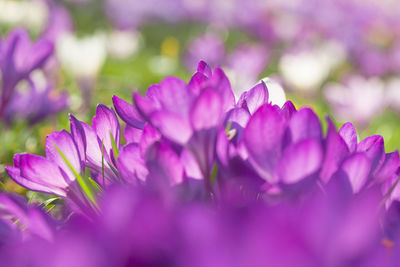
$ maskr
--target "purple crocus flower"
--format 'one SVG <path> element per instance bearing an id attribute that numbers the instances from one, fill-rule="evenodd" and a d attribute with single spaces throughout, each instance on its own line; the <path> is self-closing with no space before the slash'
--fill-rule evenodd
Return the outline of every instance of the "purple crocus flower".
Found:
<path id="1" fill-rule="evenodd" d="M 211 173 L 214 156 L 214 147 L 218 128 L 222 125 L 225 112 L 234 107 L 235 102 L 229 81 L 221 69 L 215 68 L 213 72 L 204 62 L 200 62 L 198 69 L 188 84 L 183 81 L 173 77 L 169 77 L 165 79 L 159 84 L 151 86 L 144 97 L 135 92 L 134 99 L 135 106 L 130 105 L 118 98 L 114 97 L 114 105 L 120 117 L 132 127 L 141 128 L 145 122 L 149 124 L 160 132 L 162 136 L 179 146 L 183 147 L 189 151 L 197 162 L 203 176 L 208 178 Z"/>
<path id="2" fill-rule="evenodd" d="M 9 234 L 13 234 L 13 239 L 22 239 L 20 240 L 34 239 L 38 237 L 50 241 L 54 238 L 56 224 L 54 220 L 40 209 L 34 205 L 27 205 L 21 196 L 7 193 L 2 193 L 0 196 L 0 218 L 1 222 L 6 223 L 13 230 L 10 230 Z M 18 224 L 23 230 L 19 229 L 16 223 L 18 220 Z"/>
<path id="3" fill-rule="evenodd" d="M 46 142 L 46 157 L 29 154 L 16 154 L 14 157 L 14 166 L 7 166 L 6 171 L 13 180 L 20 185 L 31 190 L 59 196 L 65 199 L 71 208 L 76 212 L 90 213 L 91 207 L 89 202 L 83 195 L 76 180 L 76 176 L 74 172 L 78 173 L 82 173 L 84 169 L 83 161 L 77 145 L 68 131 L 64 131 L 54 132 L 47 137 Z"/>
<path id="4" fill-rule="evenodd" d="M 25 119 L 31 124 L 34 124 L 48 116 L 59 112 L 67 108 L 68 93 L 64 91 L 60 93 L 52 88 L 50 84 L 43 88 L 37 88 L 36 84 L 29 78 L 29 91 L 24 93 L 16 92 L 9 103 L 7 107 L 4 115 L 7 121 L 10 121 L 16 118 Z"/>
<path id="5" fill-rule="evenodd" d="M 0 109 L 0 117 L 4 116 L 4 113 L 9 102 L 12 98 L 14 93 L 14 89 L 18 82 L 27 78 L 32 71 L 42 66 L 46 60 L 51 54 L 53 50 L 53 46 L 49 41 L 43 40 L 39 40 L 32 44 L 31 44 L 29 36 L 25 30 L 18 28 L 11 31 L 5 39 L 0 43 L 0 68 L 2 75 L 2 85 Z"/>
<path id="6" fill-rule="evenodd" d="M 397 185 L 400 173 L 400 158 L 398 152 L 385 153 L 382 136 L 370 136 L 359 142 L 354 126 L 350 123 L 344 124 L 338 132 L 331 120 L 327 119 L 327 134 L 323 134 L 320 120 L 310 108 L 304 107 L 297 110 L 289 100 L 281 107 L 270 104 L 267 85 L 261 83 L 245 92 L 236 104 L 228 80 L 219 68 L 211 70 L 203 61 L 188 84 L 176 78 L 170 77 L 151 87 L 145 96 L 134 93 L 134 106 L 114 96 L 114 104 L 118 114 L 128 124 L 123 132 L 128 144 L 122 145 L 120 141 L 120 125 L 113 110 L 103 105 L 98 106 L 91 127 L 71 116 L 71 135 L 66 130 L 49 135 L 46 144 L 46 157 L 18 153 L 14 159 L 14 167 L 6 166 L 6 171 L 16 182 L 29 189 L 61 196 L 75 212 L 74 216 L 64 217 L 56 231 L 51 227 L 51 238 L 46 238 L 46 231 L 32 232 L 28 240 L 20 240 L 20 232 L 12 222 L 3 218 L 4 214 L 23 219 L 24 224 L 37 226 L 35 219 L 26 216 L 25 207 L 0 195 L 0 235 L 6 236 L 6 241 L 0 244 L 0 263 L 7 266 L 20 266 L 28 263 L 32 266 L 189 266 L 383 266 L 398 266 L 400 259 L 396 254 L 390 255 L 390 249 L 397 250 L 400 230 L 399 201 L 400 191 Z M 89 203 L 76 183 L 85 168 L 89 167 L 100 185 L 95 204 Z"/>
<path id="7" fill-rule="evenodd" d="M 92 120 L 92 126 L 79 121 L 71 115 L 71 132 L 75 141 L 77 142 L 79 148 L 80 156 L 83 162 L 82 163 L 92 171 L 93 176 L 99 184 L 105 185 L 106 182 L 119 180 L 118 173 L 116 172 L 117 166 L 116 149 L 120 149 L 120 126 L 114 110 L 110 109 L 103 105 L 97 105 L 96 114 Z"/>
<path id="8" fill-rule="evenodd" d="M 383 194 L 387 194 L 390 188 L 399 175 L 400 160 L 399 159 L 399 152 L 395 151 L 391 153 L 385 153 L 383 138 L 378 135 L 370 136 L 358 143 L 356 130 L 351 123 L 345 123 L 337 133 L 331 121 L 328 121 L 328 132 L 325 141 L 325 157 L 320 176 L 322 181 L 326 183 L 330 180 L 333 175 L 344 175 L 349 179 L 353 192 L 357 193 L 363 190 L 376 186 L 381 187 Z"/>

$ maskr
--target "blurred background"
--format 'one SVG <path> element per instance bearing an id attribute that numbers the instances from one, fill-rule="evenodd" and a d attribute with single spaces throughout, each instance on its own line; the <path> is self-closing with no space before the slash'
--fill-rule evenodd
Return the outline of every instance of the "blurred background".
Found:
<path id="1" fill-rule="evenodd" d="M 98 102 L 111 106 L 113 94 L 130 102 L 134 90 L 144 93 L 150 85 L 161 81 L 165 76 L 173 75 L 188 81 L 199 60 L 205 60 L 209 65 L 223 67 L 231 81 L 236 97 L 263 79 L 267 83 L 275 103 L 283 103 L 285 99 L 292 100 L 297 107 L 305 105 L 313 107 L 322 120 L 327 115 L 334 118 L 338 126 L 348 121 L 355 123 L 361 139 L 368 135 L 379 134 L 384 137 L 387 151 L 399 149 L 400 142 L 400 0 L 163 0 L 0 0 L 0 80 L 1 90 L 0 117 L 1 123 L 0 148 L 0 165 L 1 185 L 15 191 L 22 190 L 6 178 L 4 167 L 11 164 L 14 153 L 26 152 L 43 154 L 46 135 L 53 131 L 69 127 L 68 113 L 72 113 L 82 120 L 89 123 Z"/>

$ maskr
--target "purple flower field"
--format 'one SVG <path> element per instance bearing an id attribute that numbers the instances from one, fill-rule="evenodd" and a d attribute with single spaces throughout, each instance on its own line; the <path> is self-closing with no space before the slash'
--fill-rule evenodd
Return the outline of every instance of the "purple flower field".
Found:
<path id="1" fill-rule="evenodd" d="M 395 1 L 322 0 L 273 1 L 109 0 L 102 1 L 80 0 L 0 0 L 0 145 L 0 266 L 103 267 L 209 266 L 350 267 L 400 267 L 400 138 L 400 29 L 400 5 Z"/>

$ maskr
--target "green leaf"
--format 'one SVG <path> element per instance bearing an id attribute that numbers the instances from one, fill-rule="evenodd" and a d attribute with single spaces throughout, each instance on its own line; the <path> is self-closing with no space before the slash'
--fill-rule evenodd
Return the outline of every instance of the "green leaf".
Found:
<path id="1" fill-rule="evenodd" d="M 56 144 L 55 146 L 56 148 L 59 153 L 64 161 L 73 173 L 79 185 L 83 192 L 88 198 L 91 202 L 93 204 L 97 207 L 93 190 L 90 185 L 86 181 L 73 167 L 72 165 L 60 149 Z"/>
<path id="2" fill-rule="evenodd" d="M 36 193 L 37 192 L 32 192 L 31 196 L 28 202 L 29 205 L 32 201 Z"/>
<path id="3" fill-rule="evenodd" d="M 88 179 L 93 187 L 94 188 L 99 192 L 103 190 L 102 189 L 100 185 L 90 177 L 88 177 Z"/>
<path id="4" fill-rule="evenodd" d="M 214 164 L 211 175 L 210 180 L 211 184 L 213 184 L 216 178 L 216 176 L 218 169 L 218 165 L 216 164 Z"/>
<path id="5" fill-rule="evenodd" d="M 54 198 L 50 198 L 43 202 L 42 204 L 45 209 L 46 207 L 46 210 L 49 210 L 50 205 L 51 206 L 53 206 L 54 208 L 55 204 L 53 204 L 53 202 L 61 198 L 57 197 L 52 197 Z M 53 207 L 50 208 L 51 209 Z"/>
<path id="6" fill-rule="evenodd" d="M 114 159 L 116 160 L 117 159 L 119 154 L 119 150 L 113 135 L 112 134 L 110 129 L 110 136 L 112 143 L 112 147 L 114 155 Z"/>

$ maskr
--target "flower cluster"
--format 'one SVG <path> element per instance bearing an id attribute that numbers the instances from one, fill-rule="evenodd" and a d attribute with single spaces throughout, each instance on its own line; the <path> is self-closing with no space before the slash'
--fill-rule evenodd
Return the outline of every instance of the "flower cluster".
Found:
<path id="1" fill-rule="evenodd" d="M 5 168 L 13 180 L 30 190 L 52 194 L 64 199 L 66 204 L 61 220 L 51 219 L 37 208 L 23 205 L 19 200 L 4 194 L 0 200 L 0 234 L 5 236 L 0 244 L 0 260 L 11 266 L 151 266 L 359 266 L 396 266 L 400 261 L 397 253 L 400 236 L 399 211 L 400 191 L 397 186 L 400 173 L 399 152 L 385 153 L 383 137 L 371 136 L 359 141 L 352 123 L 347 123 L 337 131 L 332 121 L 327 117 L 327 129 L 325 135 L 319 119 L 312 109 L 306 107 L 298 109 L 289 101 L 281 107 L 270 102 L 266 84 L 262 82 L 244 93 L 236 101 L 228 79 L 220 68 L 211 69 L 206 63 L 200 61 L 197 71 L 188 83 L 174 77 L 167 77 L 161 83 L 150 86 L 145 96 L 134 92 L 132 104 L 114 96 L 114 109 L 99 104 L 90 126 L 70 115 L 70 132 L 64 130 L 50 134 L 46 139 L 46 157 L 28 154 L 16 154 L 13 165 Z M 117 115 L 126 123 L 121 139 L 121 127 Z M 28 251 L 22 257 L 20 251 Z"/>

